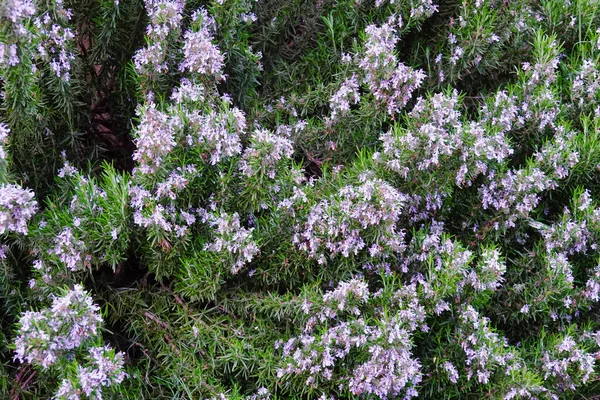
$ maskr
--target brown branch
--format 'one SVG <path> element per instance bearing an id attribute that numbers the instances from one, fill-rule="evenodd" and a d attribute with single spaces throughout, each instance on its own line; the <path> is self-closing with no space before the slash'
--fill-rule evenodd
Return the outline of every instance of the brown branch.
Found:
<path id="1" fill-rule="evenodd" d="M 169 328 L 167 324 L 164 322 L 160 320 L 153 314 L 149 312 L 145 312 L 144 315 L 151 320 L 164 329 L 168 329 Z"/>
<path id="2" fill-rule="evenodd" d="M 15 378 L 15 385 L 11 390 L 9 395 L 12 400 L 19 400 L 20 398 L 19 393 L 16 393 L 16 387 L 18 387 L 20 392 L 26 389 L 29 385 L 32 379 L 36 376 L 37 372 L 28 365 L 21 368 Z M 22 379 L 26 376 L 25 380 Z"/>

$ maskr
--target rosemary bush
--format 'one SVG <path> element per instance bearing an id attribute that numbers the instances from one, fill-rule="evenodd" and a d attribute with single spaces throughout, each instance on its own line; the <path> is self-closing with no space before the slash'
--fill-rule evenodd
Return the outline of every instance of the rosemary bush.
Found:
<path id="1" fill-rule="evenodd" d="M 2 0 L 0 10 L 0 398 L 13 399 L 481 399 L 590 399 L 600 393 L 600 31 L 600 3 L 595 0 L 318 0 Z"/>

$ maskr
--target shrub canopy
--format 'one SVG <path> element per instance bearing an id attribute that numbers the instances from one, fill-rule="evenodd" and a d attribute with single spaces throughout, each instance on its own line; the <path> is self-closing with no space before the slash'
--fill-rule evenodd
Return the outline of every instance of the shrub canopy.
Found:
<path id="1" fill-rule="evenodd" d="M 0 397 L 10 399 L 480 399 L 578 399 L 600 393 L 600 31 L 600 4 L 595 0 L 409 0 L 212 0 L 3 0 L 0 9 Z"/>

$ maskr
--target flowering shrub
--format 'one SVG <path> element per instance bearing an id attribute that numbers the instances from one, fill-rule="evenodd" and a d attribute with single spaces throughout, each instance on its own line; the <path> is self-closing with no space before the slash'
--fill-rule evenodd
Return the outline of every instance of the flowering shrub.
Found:
<path id="1" fill-rule="evenodd" d="M 0 393 L 2 399 L 349 399 L 592 399 L 600 393 L 600 32 L 600 5 L 592 0 L 562 1 L 302 0 L 97 0 L 7 0 L 0 4 Z"/>
<path id="2" fill-rule="evenodd" d="M 67 292 L 62 296 L 53 299 L 51 308 L 38 312 L 27 311 L 21 318 L 19 324 L 18 335 L 15 340 L 15 358 L 22 362 L 26 362 L 46 368 L 57 363 L 65 371 L 71 370 L 65 364 L 77 366 L 77 377 L 64 378 L 54 398 L 61 399 L 79 398 L 80 394 L 102 398 L 102 386 L 108 386 L 122 382 L 125 376 L 123 370 L 123 356 L 108 347 L 89 347 L 88 361 L 96 368 L 83 367 L 73 359 L 73 353 L 87 343 L 93 343 L 93 339 L 99 334 L 99 326 L 103 319 L 98 314 L 99 309 L 80 285 L 75 285 L 74 289 Z"/>

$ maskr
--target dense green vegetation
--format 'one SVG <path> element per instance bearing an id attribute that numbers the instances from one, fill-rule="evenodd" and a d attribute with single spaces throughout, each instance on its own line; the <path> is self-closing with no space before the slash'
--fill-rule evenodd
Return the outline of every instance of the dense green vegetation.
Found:
<path id="1" fill-rule="evenodd" d="M 600 393 L 600 20 L 597 0 L 440 0 L 215 0 L 2 0 L 0 12 L 0 398 L 13 399 L 447 399 L 590 399 Z"/>

